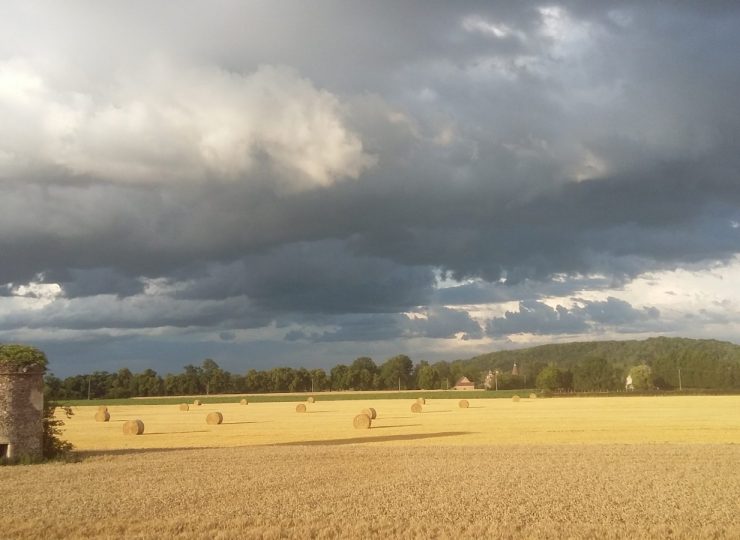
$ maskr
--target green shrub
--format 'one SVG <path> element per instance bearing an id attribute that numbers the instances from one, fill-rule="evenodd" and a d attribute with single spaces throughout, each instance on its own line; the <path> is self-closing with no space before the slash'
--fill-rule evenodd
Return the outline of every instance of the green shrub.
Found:
<path id="1" fill-rule="evenodd" d="M 61 438 L 62 431 L 61 428 L 64 424 L 64 421 L 55 417 L 55 412 L 57 408 L 61 408 L 68 419 L 74 414 L 70 406 L 64 405 L 60 405 L 53 401 L 45 401 L 43 415 L 43 442 L 42 451 L 44 459 L 58 459 L 66 457 L 73 448 L 72 444 L 66 441 Z"/>
<path id="2" fill-rule="evenodd" d="M 36 348 L 24 345 L 14 344 L 0 344 L 0 366 L 7 367 L 18 370 L 23 368 L 37 366 L 45 370 L 47 364 L 47 359 L 45 354 Z"/>

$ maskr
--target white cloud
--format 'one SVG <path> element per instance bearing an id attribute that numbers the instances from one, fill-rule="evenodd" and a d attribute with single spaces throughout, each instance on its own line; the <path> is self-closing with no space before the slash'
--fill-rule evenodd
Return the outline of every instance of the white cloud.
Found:
<path id="1" fill-rule="evenodd" d="M 51 302 L 57 297 L 62 295 L 62 289 L 57 283 L 45 283 L 31 282 L 24 285 L 19 285 L 11 289 L 11 294 L 15 296 L 31 298 L 39 300 L 34 304 L 46 304 Z"/>
<path id="2" fill-rule="evenodd" d="M 0 63 L 0 175 L 11 179 L 46 166 L 60 167 L 76 175 L 86 175 L 110 181 L 145 183 L 168 181 L 239 180 L 265 170 L 285 188 L 296 190 L 330 184 L 343 177 L 356 178 L 375 161 L 364 152 L 361 139 L 344 125 L 341 101 L 333 94 L 315 87 L 311 82 L 285 67 L 263 66 L 249 74 L 234 73 L 211 67 L 180 67 L 160 58 L 146 63 L 144 69 L 121 69 L 112 84 L 70 88 L 28 61 L 16 59 Z"/>
<path id="3" fill-rule="evenodd" d="M 36 275 L 34 280 L 24 284 L 9 283 L 0 285 L 0 290 L 6 290 L 10 295 L 0 295 L 0 322 L 6 317 L 19 312 L 25 312 L 29 314 L 40 311 L 52 304 L 59 298 L 63 296 L 63 290 L 57 283 L 43 283 L 44 275 Z"/>
<path id="4" fill-rule="evenodd" d="M 538 9 L 541 18 L 540 33 L 544 36 L 553 40 L 555 47 L 555 52 L 562 53 L 567 52 L 570 47 L 574 47 L 588 39 L 589 25 L 585 20 L 577 20 L 571 17 L 569 13 L 563 8 L 558 6 L 545 6 Z"/>
<path id="5" fill-rule="evenodd" d="M 630 305 L 637 310 L 641 310 L 648 317 L 637 325 L 618 326 L 613 329 L 601 328 L 598 337 L 602 339 L 615 339 L 643 338 L 647 335 L 675 334 L 684 336 L 734 339 L 740 322 L 740 294 L 733 285 L 740 280 L 740 257 L 735 257 L 730 263 L 709 268 L 691 269 L 687 268 L 643 274 L 622 287 L 580 290 L 576 296 L 551 296 L 542 299 L 542 303 L 554 309 L 559 306 L 575 309 L 589 304 L 602 305 L 610 300 Z M 513 311 L 510 302 L 479 307 L 478 317 L 492 319 L 501 316 L 502 307 Z M 570 334 L 571 339 L 593 339 L 593 334 Z M 651 316 L 652 310 L 660 313 L 659 317 Z M 533 338 L 531 342 L 542 342 Z"/>
<path id="6" fill-rule="evenodd" d="M 461 24 L 464 30 L 473 33 L 478 33 L 500 39 L 504 39 L 513 35 L 523 39 L 524 35 L 519 31 L 515 30 L 503 23 L 487 20 L 478 15 L 471 15 L 464 18 Z"/>

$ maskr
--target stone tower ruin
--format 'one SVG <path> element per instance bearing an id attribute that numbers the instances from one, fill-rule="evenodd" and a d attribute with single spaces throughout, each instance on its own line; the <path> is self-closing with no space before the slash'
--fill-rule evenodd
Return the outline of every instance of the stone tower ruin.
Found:
<path id="1" fill-rule="evenodd" d="M 40 355 L 43 360 L 38 362 L 28 361 L 28 355 L 22 363 L 12 356 L 4 354 L 9 346 L 0 346 L 0 459 L 13 460 L 26 457 L 36 460 L 42 458 L 43 440 L 43 377 L 45 370 L 46 359 L 41 352 L 30 348 L 24 348 Z M 14 354 L 19 349 L 12 349 Z"/>

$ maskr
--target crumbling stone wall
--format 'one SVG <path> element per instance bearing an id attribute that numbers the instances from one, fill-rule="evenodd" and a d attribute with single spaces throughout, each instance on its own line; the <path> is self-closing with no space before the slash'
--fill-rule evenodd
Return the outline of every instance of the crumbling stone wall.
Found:
<path id="1" fill-rule="evenodd" d="M 4 452 L 6 457 L 12 459 L 26 456 L 37 459 L 42 457 L 43 426 L 43 367 L 33 366 L 16 369 L 0 365 L 0 452 Z"/>

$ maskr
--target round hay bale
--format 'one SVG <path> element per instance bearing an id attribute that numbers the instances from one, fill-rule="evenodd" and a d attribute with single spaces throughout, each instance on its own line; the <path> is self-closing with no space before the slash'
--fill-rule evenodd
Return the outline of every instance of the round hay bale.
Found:
<path id="1" fill-rule="evenodd" d="M 242 405 L 246 405 L 248 404 L 248 400 L 244 398 L 242 400 L 241 398 L 240 404 Z"/>
<path id="2" fill-rule="evenodd" d="M 309 403 L 313 403 L 315 402 L 315 398 L 313 396 L 309 396 L 307 399 L 308 404 Z"/>
<path id="3" fill-rule="evenodd" d="M 296 406 L 296 412 L 301 413 L 305 413 L 307 409 L 305 404 L 301 403 Z"/>
<path id="4" fill-rule="evenodd" d="M 361 411 L 361 414 L 365 414 L 369 416 L 371 420 L 377 418 L 377 413 L 375 409 L 373 408 L 366 408 Z"/>
<path id="5" fill-rule="evenodd" d="M 422 406 L 420 403 L 416 402 L 411 405 L 411 412 L 414 413 L 421 413 L 422 411 Z"/>
<path id="6" fill-rule="evenodd" d="M 425 405 L 426 401 L 425 398 L 421 397 L 420 397 L 418 398 L 417 399 L 417 403 L 422 404 L 420 405 Z"/>
<path id="7" fill-rule="evenodd" d="M 364 413 L 355 416 L 353 422 L 353 426 L 357 429 L 369 429 L 371 426 L 371 417 Z"/>
<path id="8" fill-rule="evenodd" d="M 100 412 L 107 412 L 108 410 L 107 406 L 101 405 L 100 407 L 99 405 L 97 410 Z"/>
<path id="9" fill-rule="evenodd" d="M 201 406 L 202 405 L 202 401 L 198 399 L 196 399 L 193 401 L 193 405 L 197 406 Z"/>
<path id="10" fill-rule="evenodd" d="M 98 422 L 108 422 L 110 419 L 110 415 L 108 411 L 106 410 L 98 410 L 95 415 L 95 421 Z"/>
<path id="11" fill-rule="evenodd" d="M 515 395 L 512 397 L 512 401 L 515 402 L 519 402 L 520 400 L 520 396 L 516 395 Z"/>
<path id="12" fill-rule="evenodd" d="M 145 427 L 143 421 L 136 419 L 138 420 L 134 420 L 126 421 L 123 425 L 123 431 L 124 435 L 140 435 L 144 433 Z"/>
<path id="13" fill-rule="evenodd" d="M 189 411 L 189 406 L 187 403 L 183 403 L 179 405 L 179 410 L 182 411 Z"/>
<path id="14" fill-rule="evenodd" d="M 469 401 L 465 399 L 463 399 L 459 401 L 459 408 L 469 408 Z"/>
<path id="15" fill-rule="evenodd" d="M 529 399 L 536 399 L 537 397 L 536 393 L 530 393 L 529 395 Z"/>
<path id="16" fill-rule="evenodd" d="M 206 423 L 210 425 L 218 425 L 222 423 L 223 421 L 223 417 L 222 413 L 218 412 L 212 412 L 207 415 L 206 419 Z"/>

